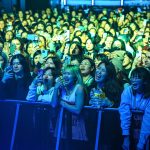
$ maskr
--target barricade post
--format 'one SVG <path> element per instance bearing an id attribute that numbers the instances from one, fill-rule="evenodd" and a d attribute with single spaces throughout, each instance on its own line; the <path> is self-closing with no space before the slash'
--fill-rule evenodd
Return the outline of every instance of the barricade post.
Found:
<path id="1" fill-rule="evenodd" d="M 16 132 L 18 121 L 19 113 L 20 107 L 20 103 L 17 103 L 16 105 L 16 109 L 14 121 L 13 129 L 11 141 L 10 148 L 10 150 L 13 150 L 13 148 L 15 140 Z"/>
<path id="2" fill-rule="evenodd" d="M 57 131 L 58 129 L 57 135 L 56 148 L 56 150 L 59 150 L 59 147 L 61 134 L 62 122 L 64 109 L 63 107 L 60 108 L 59 119 L 59 123 L 58 127 Z"/>

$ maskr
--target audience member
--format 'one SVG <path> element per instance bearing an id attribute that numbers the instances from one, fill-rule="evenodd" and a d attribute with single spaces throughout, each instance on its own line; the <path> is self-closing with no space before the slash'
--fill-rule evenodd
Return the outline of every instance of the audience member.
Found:
<path id="1" fill-rule="evenodd" d="M 130 86 L 125 89 L 124 90 L 121 97 L 121 103 L 119 109 L 121 122 L 122 134 L 124 137 L 123 145 L 122 146 L 124 150 L 129 149 L 133 146 L 131 143 L 130 139 L 130 135 L 131 119 L 132 115 L 131 110 L 140 110 L 144 113 L 141 127 L 139 140 L 137 145 L 137 149 L 140 150 L 144 150 L 144 147 L 150 134 L 150 125 L 149 121 L 150 117 L 150 89 L 149 91 L 150 85 L 150 74 L 148 70 L 142 67 L 137 67 L 132 71 L 130 80 L 131 82 L 131 86 Z"/>
<path id="2" fill-rule="evenodd" d="M 18 55 L 14 55 L 12 58 L 9 66 L 5 68 L 4 73 L 4 74 L 1 81 L 0 82 L 0 99 L 10 99 L 25 100 L 27 95 L 29 86 L 32 80 L 30 73 L 29 67 L 27 62 L 24 56 L 20 54 L 16 54 Z"/>

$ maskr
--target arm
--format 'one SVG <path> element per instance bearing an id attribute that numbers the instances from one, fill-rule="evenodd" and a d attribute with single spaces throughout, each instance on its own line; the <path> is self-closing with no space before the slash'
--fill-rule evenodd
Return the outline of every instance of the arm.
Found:
<path id="1" fill-rule="evenodd" d="M 131 122 L 131 113 L 130 109 L 131 93 L 130 87 L 126 88 L 123 92 L 121 96 L 121 103 L 119 109 L 121 124 L 122 131 L 122 135 L 126 135 L 124 136 L 131 134 L 129 133 Z"/>
<path id="2" fill-rule="evenodd" d="M 37 92 L 37 88 L 33 83 L 29 86 L 29 90 L 26 98 L 27 101 L 36 101 L 37 97 L 36 90 Z"/>
<path id="3" fill-rule="evenodd" d="M 60 77 L 58 77 L 55 82 L 57 82 L 55 84 L 53 93 L 51 103 L 52 107 L 56 107 L 58 105 L 59 97 L 59 88 L 60 90 L 61 86 L 63 86 L 63 85 L 62 81 Z"/>
<path id="4" fill-rule="evenodd" d="M 150 135 L 150 100 L 147 106 L 144 114 L 142 123 L 141 128 L 139 141 L 137 147 L 142 150 L 144 149 L 144 145 L 146 144 L 147 140 Z"/>
<path id="5" fill-rule="evenodd" d="M 37 99 L 37 86 L 38 82 L 39 82 L 43 79 L 39 79 L 37 76 L 33 81 L 29 87 L 29 90 L 27 95 L 26 100 L 31 101 L 36 101 Z"/>
<path id="6" fill-rule="evenodd" d="M 8 94 L 9 89 L 10 91 L 11 86 L 11 82 L 9 81 L 7 81 L 13 79 L 14 75 L 11 71 L 13 70 L 11 70 L 6 71 L 5 69 L 4 74 L 0 82 L 0 99 L 4 99 L 9 95 L 10 97 L 10 93 Z"/>
<path id="7" fill-rule="evenodd" d="M 63 107 L 69 111 L 73 113 L 78 114 L 80 113 L 83 107 L 84 103 L 84 90 L 82 86 L 79 86 L 76 91 L 75 96 L 75 105 L 71 105 L 63 101 L 61 101 L 61 103 L 62 107 Z"/>
<path id="8" fill-rule="evenodd" d="M 90 93 L 90 98 L 89 105 L 92 105 L 94 107 L 99 108 L 112 107 L 113 106 L 113 102 L 112 102 L 108 99 L 103 91 L 99 92 L 101 91 L 96 91 L 95 89 L 95 92 L 93 88 Z"/>
<path id="9" fill-rule="evenodd" d="M 3 83 L 1 80 L 0 82 L 0 99 L 5 99 L 5 98 L 6 92 L 5 94 L 6 90 L 6 83 Z"/>
<path id="10" fill-rule="evenodd" d="M 38 101 L 46 102 L 51 104 L 52 100 L 53 93 L 54 91 L 54 87 L 52 87 L 49 91 L 45 92 L 44 91 L 44 95 L 40 95 L 38 98 Z"/>
<path id="11" fill-rule="evenodd" d="M 129 136 L 130 134 L 129 132 L 131 124 L 131 113 L 130 109 L 131 93 L 130 87 L 126 88 L 123 92 L 121 96 L 121 103 L 119 108 L 120 118 L 121 122 L 122 134 L 124 137 L 123 143 L 122 146 L 123 150 L 129 150 L 130 148 L 130 140 Z"/>

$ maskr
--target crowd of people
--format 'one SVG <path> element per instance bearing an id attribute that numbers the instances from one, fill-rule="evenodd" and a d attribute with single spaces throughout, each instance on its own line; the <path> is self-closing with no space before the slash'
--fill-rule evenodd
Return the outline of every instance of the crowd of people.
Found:
<path id="1" fill-rule="evenodd" d="M 91 8 L 82 9 L 82 7 L 76 8 L 72 7 L 66 10 L 55 8 L 46 8 L 45 10 L 33 12 L 32 10 L 21 11 L 15 11 L 10 13 L 2 12 L 0 19 L 0 100 L 7 99 L 47 102 L 54 108 L 59 105 L 63 107 L 74 114 L 79 115 L 84 105 L 90 105 L 95 108 L 101 108 L 112 107 L 119 108 L 122 132 L 124 136 L 123 149 L 128 150 L 130 146 L 129 138 L 131 121 L 131 109 L 135 109 L 142 110 L 144 113 L 139 141 L 137 145 L 138 150 L 142 150 L 150 134 L 150 72 L 150 20 L 150 12 L 145 8 L 140 7 L 126 8 L 104 8 L 98 11 Z"/>

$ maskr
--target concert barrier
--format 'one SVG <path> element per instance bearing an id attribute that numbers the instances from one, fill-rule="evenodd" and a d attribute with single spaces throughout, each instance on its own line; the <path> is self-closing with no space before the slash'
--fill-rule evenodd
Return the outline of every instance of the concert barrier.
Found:
<path id="1" fill-rule="evenodd" d="M 31 113 L 32 114 L 27 114 L 25 115 L 32 116 L 34 111 L 30 111 L 42 107 L 43 110 L 46 109 L 50 110 L 52 112 L 51 109 L 52 109 L 56 112 L 55 119 L 57 123 L 53 126 L 55 126 L 55 131 L 53 131 L 54 137 L 53 135 L 54 141 L 55 141 L 53 147 L 55 148 L 49 148 L 52 149 L 58 150 L 62 147 L 60 145 L 62 137 L 62 128 L 64 125 L 64 120 L 70 120 L 65 117 L 67 113 L 71 118 L 69 123 L 65 124 L 66 127 L 68 132 L 67 134 L 69 139 L 73 136 L 71 132 L 72 132 L 72 127 L 71 129 L 72 124 L 74 124 L 78 125 L 80 121 L 80 120 L 73 123 L 72 121 L 73 115 L 61 107 L 58 111 L 55 111 L 56 109 L 52 108 L 49 103 L 39 102 L 32 102 L 16 100 L 0 100 L 0 127 L 0 131 L 7 132 L 7 134 L 3 134 L 1 138 L 0 136 L 0 141 L 2 141 L 0 144 L 0 148 L 1 150 L 3 146 L 10 150 L 15 150 L 15 147 L 14 147 L 16 139 L 16 134 L 18 129 L 18 125 L 24 121 L 23 125 L 27 123 L 25 118 L 19 118 L 23 112 L 23 111 Z M 121 148 L 122 140 L 119 115 L 118 110 L 117 108 L 96 109 L 90 106 L 85 106 L 80 116 L 85 124 L 84 123 L 85 127 L 86 135 L 88 140 L 87 141 L 90 150 L 101 150 L 105 149 L 110 150 L 116 149 L 114 150 L 120 150 Z M 139 111 L 133 111 L 133 120 L 132 124 L 135 126 L 132 129 L 133 138 L 137 140 L 136 138 L 138 137 L 143 113 Z M 3 142 L 3 135 L 5 136 L 4 138 L 7 139 L 7 143 Z M 149 141 L 146 146 L 146 150 L 150 149 L 149 148 Z M 24 131 L 20 131 L 19 135 L 21 133 L 23 137 L 24 136 L 21 132 L 25 132 Z M 26 110 L 21 108 L 26 107 Z M 4 119 L 4 125 L 1 125 L 2 124 Z M 31 133 L 32 136 L 32 129 L 30 129 Z M 53 113 L 50 113 L 47 115 L 51 115 Z M 6 136 L 11 135 L 10 138 Z M 48 139 L 51 140 L 53 139 Z"/>

